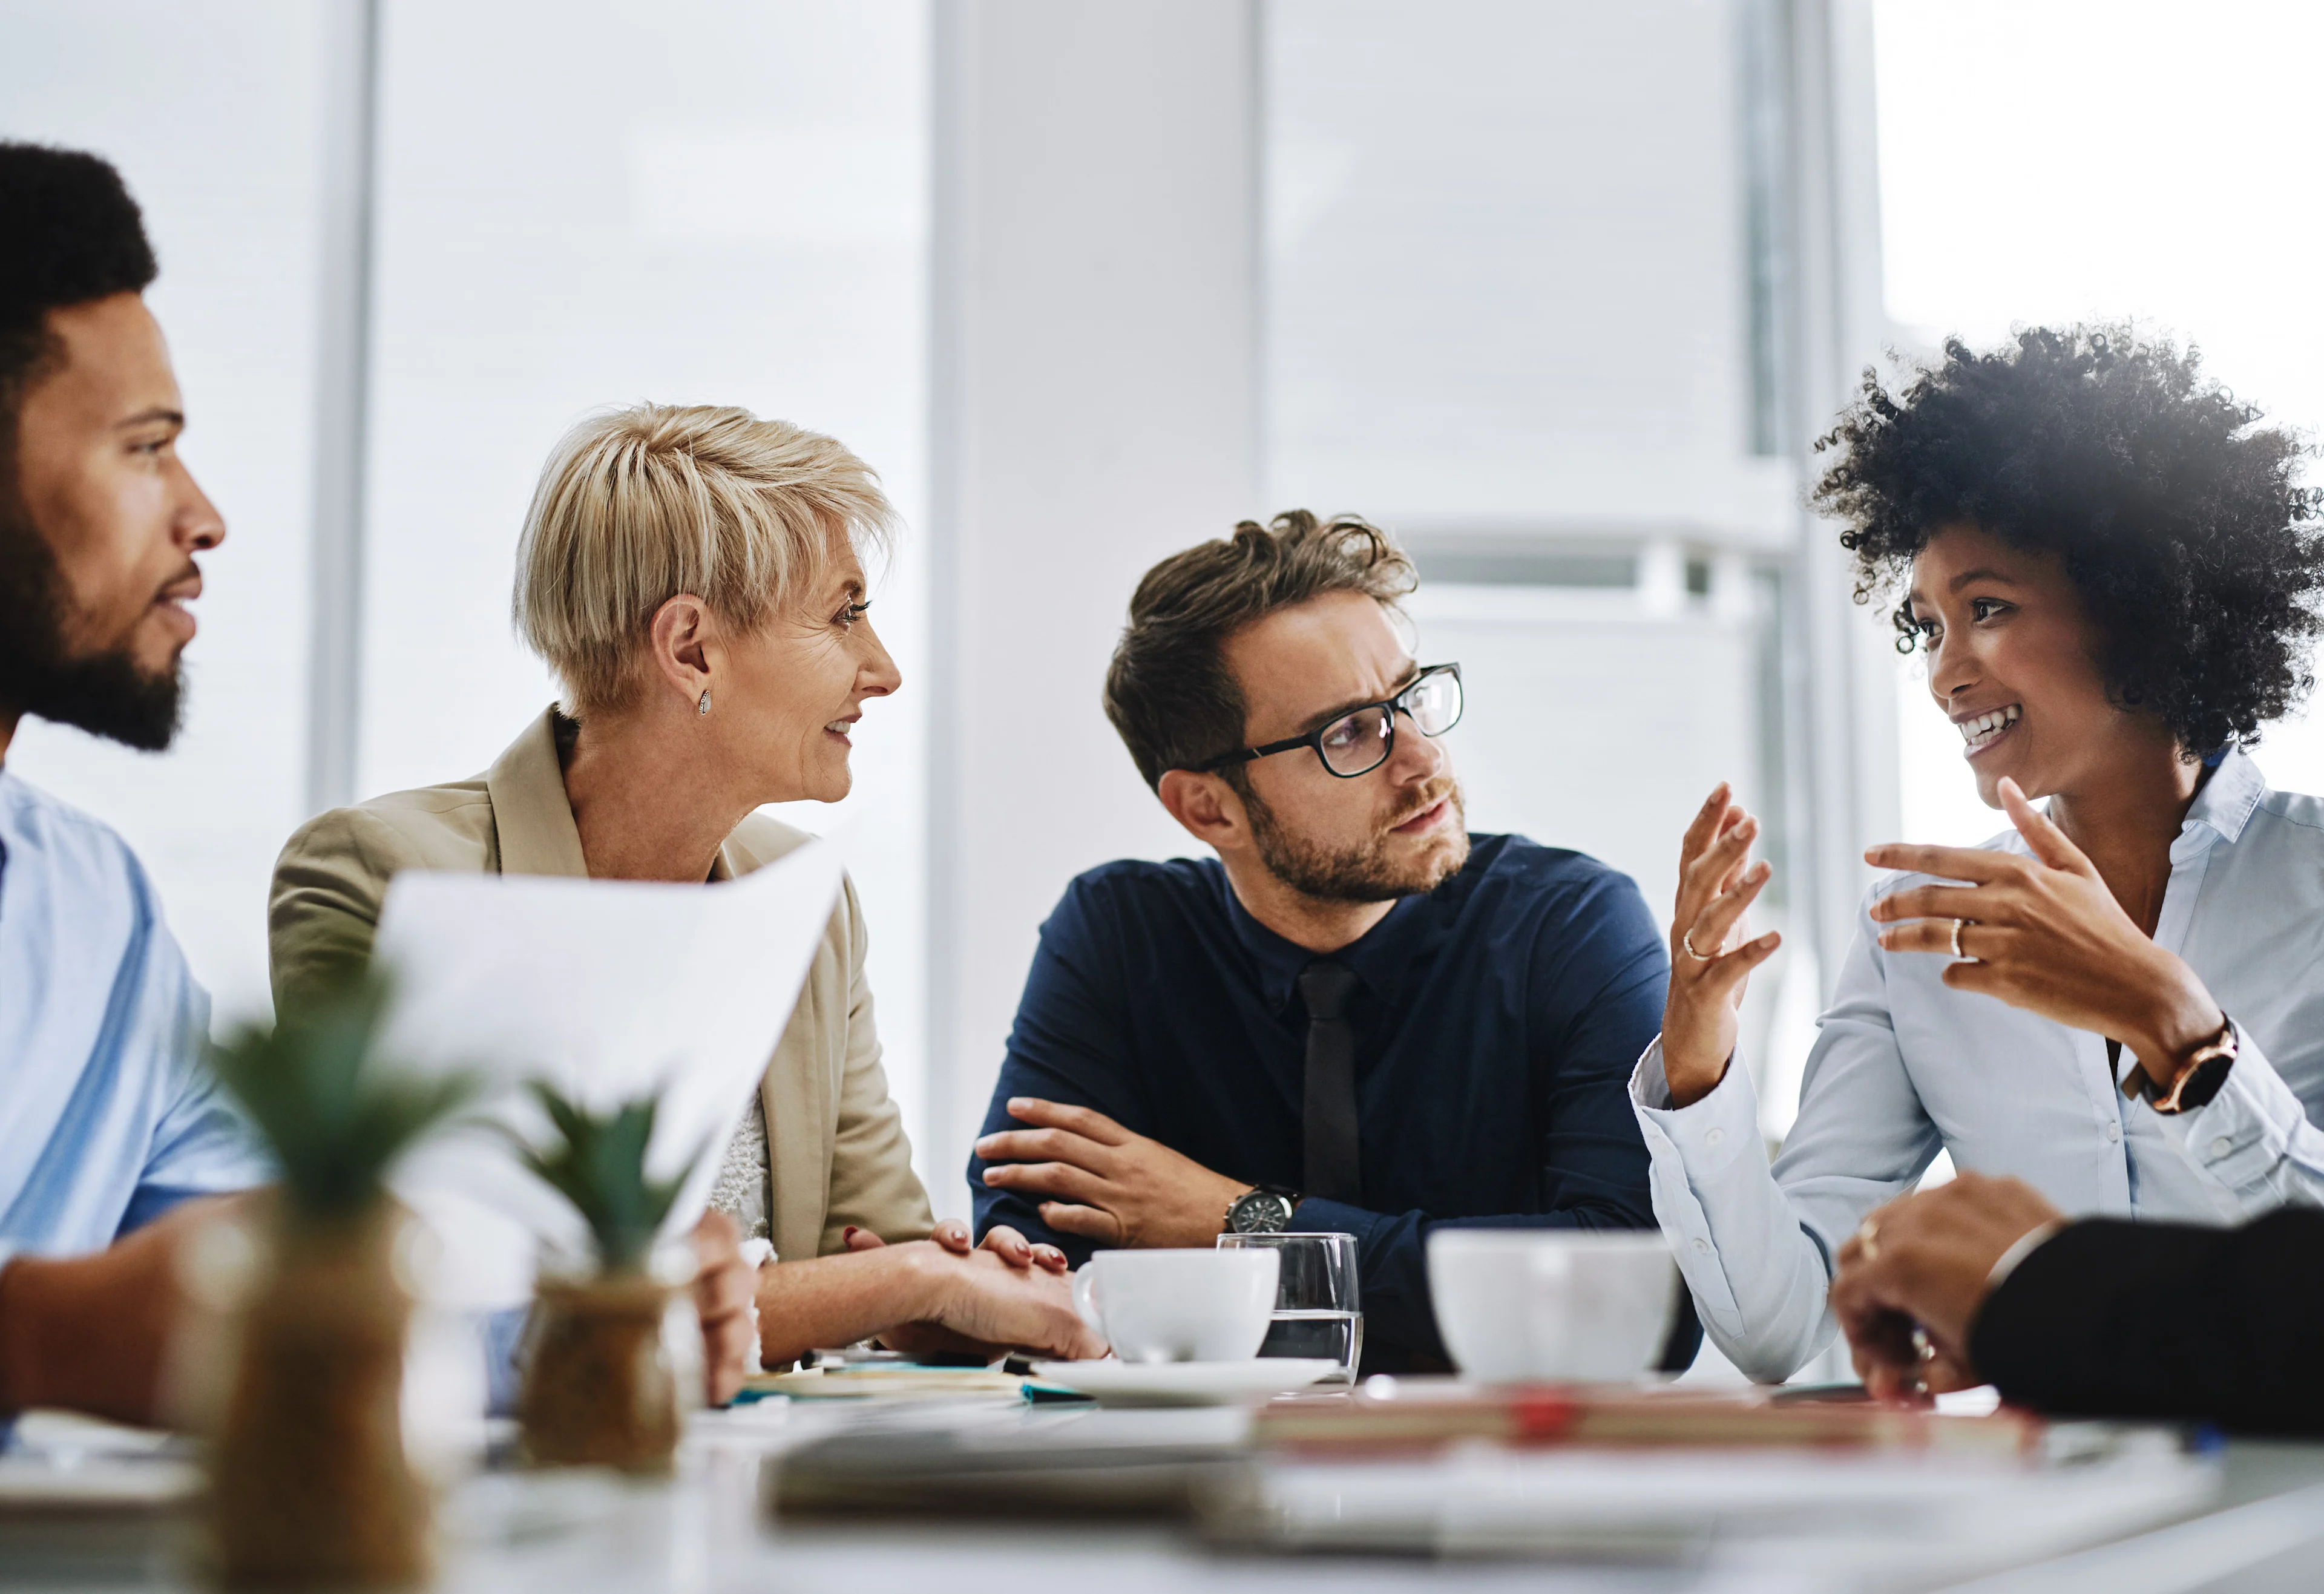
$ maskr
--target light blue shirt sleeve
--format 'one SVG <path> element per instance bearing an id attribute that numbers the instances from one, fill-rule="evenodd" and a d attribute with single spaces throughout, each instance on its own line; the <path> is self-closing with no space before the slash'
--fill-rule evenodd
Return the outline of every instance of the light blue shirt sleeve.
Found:
<path id="1" fill-rule="evenodd" d="M 2156 1115 L 2163 1130 L 2191 1164 L 2217 1181 L 2239 1212 L 2260 1212 L 2284 1204 L 2324 1205 L 2324 1133 L 2309 1118 L 2304 1106 L 2270 1062 L 2261 1043 L 2248 1033 L 2240 1033 L 2238 1055 L 2218 1094 L 2205 1107 L 2173 1115 Z"/>
<path id="2" fill-rule="evenodd" d="M 246 1189 L 272 1176 L 257 1141 L 211 1076 L 204 1055 L 210 1005 L 168 927 L 158 896 L 129 847 L 106 826 L 0 770 L 0 1261 L 18 1254 L 68 1256 L 91 1254 L 192 1196 Z"/>
<path id="3" fill-rule="evenodd" d="M 1650 1185 L 1655 1210 L 1711 1340 L 1738 1368 L 1755 1379 L 1778 1383 L 1830 1343 L 1836 1331 L 1826 1299 L 1838 1248 L 1869 1212 L 1909 1190 L 1933 1160 L 1941 1142 L 1913 1085 L 1889 1012 L 1882 954 L 1862 913 L 1858 927 L 1806 1065 L 1798 1119 L 1772 1167 L 1759 1133 L 1757 1093 L 1738 1050 L 1718 1087 L 1684 1109 L 1671 1106 L 1658 1037 L 1631 1077 L 1631 1100 L 1650 1154 Z"/>

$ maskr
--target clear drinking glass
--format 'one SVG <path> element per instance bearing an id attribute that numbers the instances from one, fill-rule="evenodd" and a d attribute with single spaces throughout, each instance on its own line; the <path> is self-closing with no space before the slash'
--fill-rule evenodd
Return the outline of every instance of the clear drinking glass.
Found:
<path id="1" fill-rule="evenodd" d="M 1361 1356 L 1362 1320 L 1354 1237 L 1345 1233 L 1222 1233 L 1215 1242 L 1220 1248 L 1269 1248 L 1279 1253 L 1280 1266 L 1277 1299 L 1268 1334 L 1259 1354 L 1264 1357 L 1321 1358 L 1338 1361 L 1342 1369 L 1335 1381 L 1352 1382 Z"/>

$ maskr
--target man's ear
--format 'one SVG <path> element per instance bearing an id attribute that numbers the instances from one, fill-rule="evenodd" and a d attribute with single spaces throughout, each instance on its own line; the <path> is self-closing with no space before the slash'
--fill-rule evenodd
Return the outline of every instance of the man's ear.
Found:
<path id="1" fill-rule="evenodd" d="M 1165 808 L 1193 837 L 1222 853 L 1247 840 L 1250 825 L 1241 797 L 1221 775 L 1174 769 L 1163 773 L 1157 792 Z"/>

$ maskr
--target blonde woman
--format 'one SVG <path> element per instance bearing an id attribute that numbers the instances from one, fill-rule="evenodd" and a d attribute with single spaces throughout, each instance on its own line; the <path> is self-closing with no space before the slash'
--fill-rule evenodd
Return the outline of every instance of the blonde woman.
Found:
<path id="1" fill-rule="evenodd" d="M 868 702 L 896 691 L 901 677 L 873 631 L 862 556 L 891 542 L 896 519 L 871 469 L 834 439 L 732 408 L 641 406 L 589 419 L 567 434 L 545 465 L 520 541 L 512 611 L 519 634 L 556 672 L 564 691 L 482 775 L 326 813 L 294 834 L 279 859 L 270 901 L 272 974 L 278 1005 L 290 1008 L 367 957 L 388 880 L 403 868 L 696 882 L 724 880 L 774 861 L 807 837 L 755 811 L 776 801 L 841 799 L 851 788 L 851 734 Z M 751 1112 L 722 1169 L 717 1202 L 743 1232 L 769 1238 L 779 1259 L 757 1277 L 764 1358 L 771 1364 L 874 1335 L 918 1349 L 972 1342 L 1083 1355 L 1093 1348 L 1066 1298 L 1061 1254 L 1006 1232 L 972 1253 L 964 1224 L 935 1225 L 884 1076 L 864 969 L 867 931 L 852 882 L 846 884 Z"/>

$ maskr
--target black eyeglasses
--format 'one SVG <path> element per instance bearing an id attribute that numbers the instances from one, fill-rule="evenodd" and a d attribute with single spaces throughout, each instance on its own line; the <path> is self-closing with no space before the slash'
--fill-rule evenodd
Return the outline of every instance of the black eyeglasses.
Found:
<path id="1" fill-rule="evenodd" d="M 1195 766 L 1195 772 L 1206 772 L 1305 747 L 1312 749 L 1330 774 L 1351 779 L 1380 766 L 1394 751 L 1397 715 L 1407 714 L 1420 733 L 1433 739 L 1451 730 L 1461 719 L 1464 700 L 1459 663 L 1424 667 L 1417 676 L 1392 697 L 1353 709 L 1305 734 L 1225 754 Z"/>

